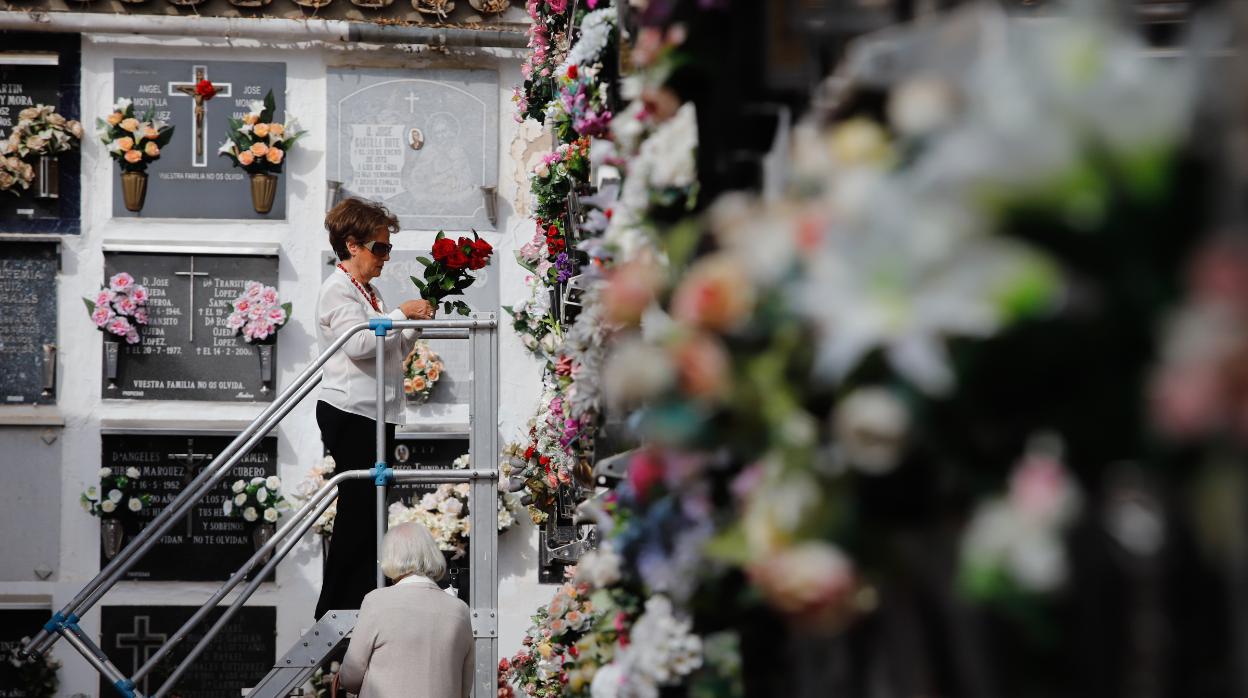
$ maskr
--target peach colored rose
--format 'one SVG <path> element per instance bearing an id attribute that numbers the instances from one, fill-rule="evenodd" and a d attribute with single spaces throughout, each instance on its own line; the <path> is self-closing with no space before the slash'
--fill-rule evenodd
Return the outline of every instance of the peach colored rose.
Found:
<path id="1" fill-rule="evenodd" d="M 155 128 L 149 125 L 145 126 L 143 136 L 148 139 L 152 139 L 153 140 L 159 137 L 159 131 Z"/>
<path id="2" fill-rule="evenodd" d="M 243 166 L 249 166 L 253 164 L 255 158 L 250 151 L 242 151 L 237 156 L 239 164 Z"/>
<path id="3" fill-rule="evenodd" d="M 639 323 L 643 313 L 652 302 L 661 284 L 661 276 L 655 265 L 644 259 L 637 259 L 619 266 L 611 273 L 608 283 L 603 292 L 603 304 L 607 315 L 612 321 L 626 325 L 635 325 Z"/>
<path id="4" fill-rule="evenodd" d="M 254 143 L 250 148 L 250 152 L 256 157 L 264 157 L 270 148 L 264 143 Z"/>
<path id="5" fill-rule="evenodd" d="M 279 148 L 270 148 L 267 152 L 265 157 L 267 161 L 275 165 L 280 164 L 284 157 L 284 151 Z"/>
<path id="6" fill-rule="evenodd" d="M 261 138 L 267 137 L 270 128 L 269 124 L 263 123 L 258 123 L 253 126 L 252 132 L 255 136 Z"/>
<path id="7" fill-rule="evenodd" d="M 121 152 L 126 152 L 131 150 L 134 146 L 134 140 L 129 137 L 122 137 L 116 141 L 118 148 Z"/>
<path id="8" fill-rule="evenodd" d="M 715 400 L 724 396 L 729 390 L 730 360 L 726 351 L 718 340 L 708 334 L 700 334 L 686 338 L 671 348 L 673 362 L 676 367 L 682 391 L 690 397 L 705 400 Z"/>
<path id="9" fill-rule="evenodd" d="M 259 122 L 259 114 L 249 114 L 243 117 L 243 124 L 254 125 Z"/>
<path id="10" fill-rule="evenodd" d="M 144 153 L 150 158 L 157 158 L 160 154 L 160 150 L 157 143 L 148 141 L 144 148 Z"/>
<path id="11" fill-rule="evenodd" d="M 412 391 L 417 392 L 423 391 L 427 386 L 426 380 L 422 377 L 418 376 L 411 379 Z"/>
<path id="12" fill-rule="evenodd" d="M 272 136 L 277 137 L 282 137 L 284 134 L 284 125 L 279 123 L 273 123 L 269 125 L 269 132 Z"/>
<path id="13" fill-rule="evenodd" d="M 128 118 L 121 121 L 120 126 L 123 130 L 138 134 L 141 126 L 139 121 L 132 117 L 133 118 Z"/>
<path id="14" fill-rule="evenodd" d="M 754 293 L 745 270 L 733 259 L 724 255 L 714 255 L 703 259 L 693 266 L 675 292 L 672 303 L 672 313 L 675 318 L 698 327 L 716 331 L 726 331 L 734 329 L 745 323 L 754 308 L 755 300 Z"/>
<path id="15" fill-rule="evenodd" d="M 427 372 L 428 377 L 431 382 L 435 382 L 439 380 L 440 374 L 440 370 L 436 367 L 430 367 Z"/>
<path id="16" fill-rule="evenodd" d="M 124 158 L 127 162 L 134 164 L 139 162 L 142 160 L 143 154 L 137 150 L 132 149 L 127 151 L 126 152 Z"/>
<path id="17" fill-rule="evenodd" d="M 122 121 L 124 117 L 121 112 L 115 112 L 108 115 L 105 120 L 109 125 L 114 126 L 118 125 Z"/>

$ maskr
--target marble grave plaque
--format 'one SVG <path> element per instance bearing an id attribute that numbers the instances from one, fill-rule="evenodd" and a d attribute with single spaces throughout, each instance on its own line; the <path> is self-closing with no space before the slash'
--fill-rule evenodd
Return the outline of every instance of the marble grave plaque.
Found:
<path id="1" fill-rule="evenodd" d="M 444 362 L 444 371 L 426 405 L 433 406 L 468 405 L 471 398 L 471 383 L 469 379 L 469 342 L 462 339 L 427 339 L 427 344 Z M 419 291 L 410 280 L 411 275 L 422 279 L 425 267 L 416 259 L 420 256 L 430 257 L 430 250 L 393 250 L 380 276 L 372 283 L 385 301 L 387 308 L 395 308 L 401 301 L 419 298 Z M 500 312 L 498 257 L 495 253 L 487 267 L 474 273 L 477 280 L 462 296 L 473 312 Z M 322 280 L 334 271 L 337 258 L 331 251 L 323 254 Z M 458 314 L 447 315 L 439 310 L 438 318 L 461 318 Z"/>
<path id="2" fill-rule="evenodd" d="M 274 119 L 285 122 L 286 64 L 273 62 L 194 61 L 135 59 L 114 60 L 114 98 L 132 98 L 136 115 L 141 118 L 150 111 L 153 117 L 176 127 L 172 141 L 162 150 L 160 159 L 149 166 L 148 195 L 141 213 L 126 211 L 119 182 L 113 185 L 113 217 L 145 217 L 219 219 L 285 219 L 286 213 L 285 197 L 287 172 L 279 176 L 277 194 L 270 214 L 257 214 L 251 204 L 249 175 L 216 151 L 226 139 L 229 118 L 240 118 L 249 112 L 251 102 L 261 100 L 272 89 L 276 106 Z M 216 86 L 218 94 L 206 103 L 202 124 L 195 119 L 193 99 L 177 88 L 194 84 L 196 75 L 202 75 Z"/>
<path id="3" fill-rule="evenodd" d="M 241 689 L 253 686 L 270 671 L 276 658 L 276 608 L 271 606 L 244 606 L 228 623 L 183 675 L 172 693 L 190 698 L 238 698 Z M 199 608 L 194 606 L 103 606 L 101 612 L 101 648 L 112 662 L 127 676 L 133 675 Z M 178 646 L 167 659 L 134 687 L 144 695 L 150 695 L 158 689 L 174 668 L 221 615 L 223 607 L 212 611 Z M 99 696 L 116 695 L 113 686 L 101 677 Z"/>
<path id="4" fill-rule="evenodd" d="M 79 94 L 79 36 L 23 33 L 5 33 L 0 45 L 0 139 L 8 138 L 23 109 L 42 104 L 55 106 L 58 113 L 69 119 L 80 119 Z M 16 189 L 0 193 L 0 233 L 62 233 L 75 234 L 80 232 L 80 159 L 79 150 L 57 156 L 59 168 L 59 196 L 55 198 L 37 198 L 33 184 L 28 190 Z M 84 123 L 84 141 L 92 138 L 93 127 Z"/>
<path id="5" fill-rule="evenodd" d="M 233 300 L 243 293 L 248 280 L 277 286 L 278 258 L 271 256 L 162 254 L 111 252 L 105 254 L 105 280 L 125 270 L 149 290 L 149 324 L 140 329 L 141 342 L 135 345 L 121 344 L 117 380 L 102 376 L 102 396 L 108 399 L 194 400 L 240 402 L 273 400 L 275 390 L 262 380 L 259 348 L 244 341 L 225 325 Z M 275 345 L 273 365 L 277 366 L 277 349 Z"/>
<path id="6" fill-rule="evenodd" d="M 57 319 L 57 274 L 59 263 L 59 249 L 56 243 L 0 242 L 0 401 L 4 404 L 46 404 L 55 402 L 55 362 Z"/>
<path id="7" fill-rule="evenodd" d="M 412 230 L 495 230 L 487 217 L 481 187 L 497 184 L 498 136 L 498 75 L 496 70 L 438 69 L 417 71 L 368 68 L 332 68 L 328 76 L 328 178 L 342 183 L 343 194 L 379 201 L 400 218 L 402 228 Z"/>
<path id="8" fill-rule="evenodd" d="M 230 474 L 194 507 L 190 514 L 167 532 L 156 546 L 127 573 L 126 579 L 152 581 L 215 581 L 228 579 L 254 552 L 250 526 L 240 518 L 226 516 L 221 506 L 234 495 L 229 488 L 236 481 L 277 474 L 276 437 L 266 437 L 234 467 Z M 136 514 L 127 513 L 121 517 L 125 531 L 124 544 L 128 544 L 172 500 L 230 443 L 232 437 L 209 435 L 171 435 L 105 434 L 102 438 L 102 465 L 116 470 L 137 467 L 141 473 L 138 491 L 153 495 L 153 505 Z M 101 549 L 100 566 L 107 562 Z"/>
<path id="9" fill-rule="evenodd" d="M 416 438 L 401 433 L 396 435 L 396 441 L 389 461 L 395 470 L 412 469 L 450 469 L 454 460 L 469 452 L 470 444 L 467 438 L 453 436 L 434 438 Z M 458 598 L 469 604 L 470 583 L 469 579 L 470 555 L 466 554 L 456 560 L 447 555 L 447 575 L 438 583 L 442 588 L 455 587 Z M 401 501 L 410 506 L 426 493 L 434 491 L 438 485 L 409 483 L 397 484 L 387 489 L 387 502 L 392 503 Z"/>

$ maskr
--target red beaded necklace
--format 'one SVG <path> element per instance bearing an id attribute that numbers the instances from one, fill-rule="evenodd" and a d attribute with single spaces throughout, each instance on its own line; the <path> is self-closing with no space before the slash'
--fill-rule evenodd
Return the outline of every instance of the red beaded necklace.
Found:
<path id="1" fill-rule="evenodd" d="M 339 263 L 336 267 L 346 273 L 352 283 L 368 301 L 372 308 L 377 312 L 381 312 L 376 292 L 372 291 L 371 286 L 366 290 L 354 277 L 346 268 L 343 264 Z"/>

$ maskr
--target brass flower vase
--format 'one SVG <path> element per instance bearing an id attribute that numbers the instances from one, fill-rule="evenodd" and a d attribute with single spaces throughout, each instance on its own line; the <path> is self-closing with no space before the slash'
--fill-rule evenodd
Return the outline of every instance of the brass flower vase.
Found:
<path id="1" fill-rule="evenodd" d="M 276 195 L 278 179 L 276 175 L 261 173 L 251 174 L 251 193 L 254 211 L 263 215 L 271 211 Z"/>
<path id="2" fill-rule="evenodd" d="M 147 174 L 143 172 L 123 172 L 121 176 L 124 202 L 127 210 L 133 212 L 140 212 L 144 205 L 147 186 Z"/>
<path id="3" fill-rule="evenodd" d="M 254 525 L 251 532 L 254 549 L 259 552 L 261 548 L 271 540 L 275 533 L 276 529 L 276 524 L 264 522 Z M 267 564 L 272 555 L 271 551 L 259 561 L 258 565 L 263 565 Z"/>
<path id="4" fill-rule="evenodd" d="M 37 162 L 35 183 L 36 187 L 35 197 L 42 199 L 59 199 L 59 158 L 54 155 L 41 155 Z"/>

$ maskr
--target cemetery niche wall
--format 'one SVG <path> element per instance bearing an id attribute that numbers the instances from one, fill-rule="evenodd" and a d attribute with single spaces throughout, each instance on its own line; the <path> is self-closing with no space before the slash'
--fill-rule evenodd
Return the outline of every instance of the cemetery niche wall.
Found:
<path id="1" fill-rule="evenodd" d="M 378 201 L 399 217 L 403 230 L 495 230 L 495 224 L 488 218 L 483 187 L 496 187 L 498 174 L 498 74 L 496 70 L 435 69 L 418 71 L 365 68 L 334 68 L 328 73 L 328 179 L 341 183 L 343 194 Z"/>
<path id="2" fill-rule="evenodd" d="M 69 119 L 80 120 L 80 36 L 18 33 L 3 33 L 0 43 L 0 140 L 8 138 L 22 110 L 42 104 L 56 107 L 57 113 Z M 78 234 L 81 228 L 81 201 L 80 150 L 56 156 L 56 197 L 38 197 L 36 187 L 0 191 L 0 233 L 35 233 Z M 90 138 L 89 129 L 83 138 Z"/>
<path id="3" fill-rule="evenodd" d="M 249 481 L 256 476 L 266 478 L 277 474 L 277 437 L 266 437 L 234 467 L 229 475 L 194 506 L 188 515 L 161 538 L 159 543 L 126 574 L 126 579 L 148 581 L 224 581 L 247 561 L 256 550 L 251 531 L 262 522 L 248 523 L 237 515 L 226 516 L 223 504 L 235 496 L 230 486 L 237 480 Z M 152 505 L 135 514 L 126 511 L 120 518 L 124 529 L 123 547 L 154 519 L 232 440 L 232 435 L 182 434 L 106 433 L 102 437 L 102 466 L 121 472 L 130 467 L 138 468 L 140 475 L 136 491 L 152 494 Z M 109 562 L 101 544 L 100 566 Z"/>
<path id="4" fill-rule="evenodd" d="M 141 214 L 126 210 L 121 185 L 113 186 L 113 217 L 136 217 L 281 220 L 286 218 L 285 177 L 279 177 L 272 211 L 266 214 L 257 213 L 251 205 L 248 175 L 216 151 L 226 139 L 229 118 L 241 118 L 251 111 L 252 102 L 263 100 L 271 89 L 276 104 L 275 117 L 280 119 L 285 112 L 286 64 L 270 62 L 194 61 L 138 59 L 115 59 L 114 64 L 114 98 L 132 98 L 136 116 L 142 119 L 145 114 L 174 126 L 174 137 L 149 169 L 148 196 Z M 202 115 L 195 109 L 195 100 L 186 93 L 201 79 L 209 80 L 217 90 L 216 96 L 204 102 Z"/>
<path id="5" fill-rule="evenodd" d="M 196 400 L 235 402 L 266 402 L 274 399 L 273 368 L 276 364 L 276 345 L 270 353 L 247 343 L 226 325 L 233 301 L 244 292 L 247 281 L 257 281 L 270 286 L 277 286 L 278 257 L 265 255 L 129 252 L 124 245 L 105 245 L 105 280 L 122 271 L 130 274 L 148 290 L 149 323 L 140 330 L 140 343 L 118 342 L 105 332 L 102 394 L 105 399 Z M 266 352 L 271 360 L 261 361 Z"/>

